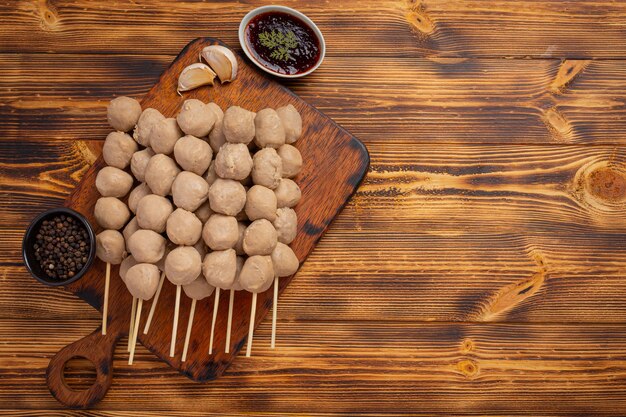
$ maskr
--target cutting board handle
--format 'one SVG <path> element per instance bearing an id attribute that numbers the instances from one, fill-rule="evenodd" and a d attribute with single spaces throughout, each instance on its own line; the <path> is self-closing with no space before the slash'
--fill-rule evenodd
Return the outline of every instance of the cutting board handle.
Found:
<path id="1" fill-rule="evenodd" d="M 99 402 L 105 395 L 111 384 L 112 376 L 113 355 L 116 343 L 122 336 L 121 332 L 116 332 L 110 328 L 106 335 L 101 335 L 101 328 L 98 328 L 91 334 L 61 349 L 50 361 L 46 375 L 48 387 L 53 396 L 60 402 L 72 408 L 88 408 Z M 75 357 L 84 358 L 92 362 L 96 370 L 96 381 L 90 388 L 79 391 L 70 388 L 65 381 L 64 374 L 66 363 Z"/>

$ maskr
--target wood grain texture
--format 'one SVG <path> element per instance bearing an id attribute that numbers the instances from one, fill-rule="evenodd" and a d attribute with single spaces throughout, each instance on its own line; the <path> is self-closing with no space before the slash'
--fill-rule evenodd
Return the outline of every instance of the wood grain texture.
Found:
<path id="1" fill-rule="evenodd" d="M 359 320 L 444 321 L 623 322 L 626 294 L 626 216 L 626 188 L 618 186 L 625 177 L 626 152 L 622 147 L 557 145 L 547 146 L 424 145 L 409 142 L 369 141 L 372 167 L 362 186 L 302 268 L 281 302 L 281 318 L 297 320 Z M 0 141 L 0 165 L 8 175 L 4 180 L 12 198 L 0 202 L 8 222 L 1 226 L 6 239 L 0 242 L 0 260 L 7 266 L 4 279 L 12 284 L 0 294 L 0 318 L 38 317 L 46 313 L 46 306 L 54 305 L 59 318 L 92 317 L 92 313 L 77 305 L 74 298 L 57 291 L 36 291 L 39 284 L 24 279 L 25 272 L 19 263 L 19 245 L 23 230 L 45 201 L 50 207 L 60 204 L 100 152 L 100 141 L 77 142 Z M 507 298 L 506 289 L 525 284 L 536 284 L 520 298 Z M 617 176 L 599 176 L 608 165 Z M 14 300 L 21 293 L 32 293 L 32 297 Z M 613 194 L 595 194 L 597 187 Z M 531 279 L 541 272 L 544 278 L 535 282 Z M 40 150 L 37 158 L 28 156 Z"/>
<path id="2" fill-rule="evenodd" d="M 455 415 L 619 415 L 626 405 L 626 333 L 623 325 L 571 325 L 415 323 L 348 323 L 344 322 L 312 323 L 280 321 L 279 349 L 269 349 L 270 323 L 263 323 L 255 334 L 255 358 L 238 358 L 223 377 L 206 386 L 183 378 L 141 347 L 134 366 L 127 366 L 125 349 L 119 346 L 114 360 L 115 378 L 109 394 L 96 408 L 114 415 L 123 410 L 159 411 L 164 415 L 181 411 L 231 414 L 248 412 L 274 414 L 284 412 L 299 415 L 314 413 L 372 414 L 376 410 L 387 414 L 412 413 Z M 60 409 L 59 405 L 48 394 L 42 379 L 49 355 L 67 343 L 89 332 L 97 322 L 58 321 L 52 322 L 43 319 L 38 321 L 22 320 L 0 323 L 0 335 L 21 345 L 19 353 L 11 345 L 0 344 L 0 407 L 31 409 Z"/>
<path id="3" fill-rule="evenodd" d="M 429 59 L 364 57 L 352 58 L 330 56 L 312 76 L 286 84 L 298 95 L 337 121 L 366 142 L 388 138 L 419 143 L 621 144 L 626 143 L 626 69 L 621 61 L 458 59 Z M 0 140 L 16 140 L 25 137 L 44 141 L 85 139 L 104 140 L 109 128 L 104 122 L 107 102 L 115 95 L 143 96 L 174 57 L 164 55 L 131 56 L 73 55 L 56 55 L 53 61 L 46 55 L 31 54 L 27 55 L 4 54 L 0 60 L 0 73 L 5 74 L 0 85 L 0 115 L 5 121 Z"/>
<path id="4" fill-rule="evenodd" d="M 626 16 L 626 6 L 622 2 L 541 0 L 509 1 L 388 0 L 344 1 L 330 4 L 323 0 L 307 1 L 285 0 L 281 4 L 298 8 L 316 22 L 328 41 L 328 55 L 347 56 L 422 56 L 573 57 L 623 58 L 626 54 L 625 31 L 622 24 Z M 205 36 L 220 38 L 233 46 L 237 45 L 237 30 L 240 20 L 249 10 L 268 3 L 257 0 L 242 3 L 148 0 L 95 3 L 85 0 L 51 0 L 39 2 L 21 0 L 0 4 L 0 14 L 4 19 L 0 32 L 0 52 L 61 52 L 92 51 L 100 53 L 127 53 L 136 55 L 153 53 L 156 45 L 161 53 L 175 54 L 192 38 Z M 363 42 L 364 32 L 369 40 Z"/>
<path id="5" fill-rule="evenodd" d="M 179 51 L 192 37 L 216 36 L 235 46 L 239 18 L 262 2 L 133 1 L 89 2 L 82 0 L 19 0 L 0 4 L 0 272 L 0 416 L 117 416 L 284 415 L 563 416 L 623 416 L 626 408 L 625 357 L 626 267 L 624 185 L 626 76 L 625 3 L 618 1 L 392 0 L 281 2 L 304 11 L 318 23 L 328 42 L 327 59 L 312 76 L 284 84 L 365 141 L 372 153 L 372 168 L 361 190 L 343 211 L 280 299 L 277 351 L 269 350 L 269 323 L 263 323 L 255 335 L 255 357 L 236 361 L 225 377 L 208 386 L 191 383 L 140 346 L 135 367 L 128 367 L 123 349 L 116 350 L 114 383 L 106 400 L 89 413 L 64 410 L 48 393 L 43 377 L 50 355 L 98 326 L 99 314 L 69 293 L 41 287 L 28 277 L 18 258 L 20 239 L 29 219 L 42 209 L 60 205 L 99 154 L 108 129 L 104 120 L 105 103 L 116 94 L 142 98 Z M 82 380 L 93 375 L 74 368 L 69 373 Z"/>

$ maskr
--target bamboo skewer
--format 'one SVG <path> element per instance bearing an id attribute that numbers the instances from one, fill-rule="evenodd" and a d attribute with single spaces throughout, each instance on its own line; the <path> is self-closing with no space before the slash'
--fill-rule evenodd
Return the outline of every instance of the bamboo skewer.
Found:
<path id="1" fill-rule="evenodd" d="M 131 352 L 131 343 L 133 335 L 134 329 L 134 323 L 138 299 L 135 297 L 133 297 L 132 304 L 130 319 L 128 338 L 128 341 L 127 352 Z"/>
<path id="2" fill-rule="evenodd" d="M 274 280 L 273 304 L 272 313 L 272 321 L 271 344 L 271 348 L 273 349 L 275 348 L 276 328 L 277 317 L 278 299 L 279 278 L 277 275 Z"/>
<path id="3" fill-rule="evenodd" d="M 136 315 L 135 323 L 133 331 L 133 339 L 130 352 L 128 364 L 131 365 L 133 364 L 134 355 L 135 351 L 138 333 L 138 329 L 140 321 L 143 300 L 139 299 L 138 301 Z"/>
<path id="4" fill-rule="evenodd" d="M 108 261 L 106 264 L 105 282 L 104 297 L 103 305 L 102 328 L 102 335 L 106 335 L 107 327 L 108 305 L 109 295 L 110 279 L 110 275 L 111 265 Z"/>
<path id="5" fill-rule="evenodd" d="M 210 340 L 209 351 L 209 355 L 211 355 L 213 351 L 214 333 L 215 329 L 216 321 L 219 305 L 220 292 L 220 288 L 216 286 L 215 293 L 214 306 L 213 313 L 211 329 Z"/>
<path id="6" fill-rule="evenodd" d="M 181 285 L 177 285 L 174 315 L 171 344 L 170 349 L 170 357 L 175 357 L 175 349 L 177 330 L 179 314 L 180 305 L 181 291 Z"/>
<path id="7" fill-rule="evenodd" d="M 252 346 L 254 329 L 256 312 L 257 297 L 257 293 L 252 293 L 252 299 L 250 319 L 249 328 L 248 338 L 247 342 L 246 357 L 251 357 L 251 350 Z"/>
<path id="8" fill-rule="evenodd" d="M 157 290 L 152 302 L 148 317 L 142 334 L 147 334 L 150 327 L 151 323 L 161 291 L 164 283 L 165 277 L 165 272 L 162 272 Z"/>
<path id="9" fill-rule="evenodd" d="M 226 336 L 225 349 L 225 353 L 229 353 L 230 349 L 231 328 L 232 326 L 232 319 L 234 304 L 234 300 L 235 290 L 230 288 L 229 301 L 228 315 L 227 326 Z"/>
<path id="10" fill-rule="evenodd" d="M 184 346 L 181 362 L 186 362 L 186 358 L 189 344 L 194 317 L 196 304 L 197 300 L 196 299 L 192 299 L 189 316 Z"/>

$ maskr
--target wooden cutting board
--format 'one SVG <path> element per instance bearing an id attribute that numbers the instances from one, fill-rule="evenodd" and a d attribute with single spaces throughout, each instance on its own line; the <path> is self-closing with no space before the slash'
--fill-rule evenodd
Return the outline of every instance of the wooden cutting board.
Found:
<path id="1" fill-rule="evenodd" d="M 209 38 L 199 38 L 187 45 L 144 98 L 142 108 L 154 107 L 167 117 L 175 117 L 185 99 L 191 98 L 216 102 L 224 109 L 234 104 L 255 111 L 268 107 L 276 108 L 290 103 L 298 109 L 303 119 L 303 135 L 296 144 L 303 157 L 303 169 L 296 179 L 302 191 L 302 199 L 295 209 L 298 216 L 298 234 L 291 246 L 301 262 L 305 260 L 329 225 L 342 209 L 363 178 L 369 166 L 369 154 L 362 143 L 326 116 L 247 62 L 245 58 L 238 56 L 239 70 L 237 79 L 233 83 L 200 88 L 179 96 L 176 91 L 178 76 L 184 67 L 197 61 L 202 47 L 222 42 Z M 244 291 L 236 292 L 230 354 L 224 353 L 225 333 L 228 304 L 228 291 L 222 291 L 216 329 L 213 355 L 208 354 L 210 329 L 214 296 L 197 303 L 187 361 L 180 362 L 191 299 L 182 296 L 175 357 L 169 356 L 175 294 L 175 287 L 166 280 L 158 302 L 149 334 L 141 334 L 151 302 L 144 303 L 138 341 L 167 363 L 191 379 L 200 382 L 207 382 L 220 376 L 245 344 L 248 331 L 251 299 L 251 294 Z M 100 327 L 90 335 L 62 349 L 51 360 L 47 374 L 47 382 L 52 395 L 62 403 L 75 408 L 86 408 L 95 404 L 103 398 L 111 383 L 113 367 L 112 359 L 116 342 L 128 334 L 131 305 L 131 297 L 118 275 L 118 266 L 113 266 L 111 277 L 107 335 L 101 335 Z M 87 172 L 65 204 L 85 215 L 95 227 L 93 208 L 99 195 L 95 187 L 96 173 L 105 165 L 101 156 Z M 90 271 L 81 280 L 65 287 L 98 310 L 102 310 L 105 264 L 97 259 Z M 65 363 L 73 357 L 84 357 L 94 363 L 97 373 L 95 385 L 84 391 L 74 391 L 62 380 Z M 258 295 L 255 327 L 261 322 L 271 309 L 273 293 L 271 289 Z M 281 293 L 293 277 L 279 280 Z"/>

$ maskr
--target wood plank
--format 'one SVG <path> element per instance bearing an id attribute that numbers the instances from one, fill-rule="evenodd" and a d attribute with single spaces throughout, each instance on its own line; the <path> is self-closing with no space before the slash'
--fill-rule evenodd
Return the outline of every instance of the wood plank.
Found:
<path id="1" fill-rule="evenodd" d="M 327 114 L 366 142 L 383 138 L 424 142 L 489 143 L 582 143 L 605 144 L 626 143 L 626 70 L 620 61 L 580 61 L 471 59 L 467 60 L 447 59 L 427 60 L 330 57 L 313 77 L 287 84 L 297 94 Z M 5 75 L 0 83 L 0 116 L 4 121 L 2 140 L 24 138 L 48 140 L 103 139 L 108 132 L 105 114 L 108 100 L 116 94 L 141 97 L 152 85 L 171 60 L 170 56 L 153 55 L 144 57 L 79 55 L 6 55 L 0 63 L 0 71 Z"/>
<path id="2" fill-rule="evenodd" d="M 328 43 L 328 54 L 339 56 L 421 56 L 592 57 L 626 57 L 625 30 L 622 23 L 626 17 L 626 5 L 622 2 L 559 0 L 492 1 L 400 0 L 335 2 L 330 4 L 323 0 L 313 0 L 305 3 L 294 0 L 285 0 L 281 4 L 295 7 L 310 16 L 322 30 Z M 42 2 L 20 1 L 0 4 L 0 12 L 5 22 L 0 29 L 0 52 L 83 52 L 145 54 L 153 53 L 156 45 L 161 53 L 175 54 L 188 42 L 196 37 L 209 36 L 220 38 L 233 46 L 237 44 L 237 27 L 246 12 L 265 3 L 258 0 L 242 3 L 181 1 L 174 3 L 165 0 L 151 1 L 144 0 L 97 3 L 81 0 L 58 0 Z M 363 33 L 367 33 L 367 43 L 363 42 Z"/>
<path id="3" fill-rule="evenodd" d="M 626 70 L 621 61 L 591 61 L 468 59 L 398 59 L 330 57 L 316 74 L 303 80 L 286 83 L 293 91 L 367 142 L 383 138 L 424 143 L 547 143 L 626 144 Z M 0 59 L 0 72 L 4 75 L 0 85 L 0 117 L 3 121 L 2 140 L 32 139 L 43 140 L 104 139 L 108 131 L 105 114 L 107 101 L 115 95 L 130 95 L 140 97 L 149 89 L 173 57 L 160 55 L 138 56 L 58 55 L 53 60 L 47 55 L 23 55 L 7 54 Z"/>
<path id="4" fill-rule="evenodd" d="M 399 142 L 371 141 L 372 168 L 361 188 L 311 255 L 281 301 L 281 317 L 291 320 L 373 320 L 422 321 L 623 322 L 626 294 L 626 215 L 626 189 L 623 185 L 626 148 L 603 146 L 555 146 L 419 145 Z M 60 204 L 79 179 L 88 163 L 98 155 L 101 142 L 73 142 L 1 141 L 0 146 L 0 170 L 4 187 L 0 208 L 6 222 L 0 225 L 0 260 L 4 265 L 5 290 L 0 295 L 0 318 L 39 317 L 48 310 L 58 318 L 93 317 L 93 311 L 77 306 L 73 297 L 40 286 L 28 278 L 19 263 L 21 236 L 28 222 L 40 210 Z M 28 292 L 28 299 L 18 297 Z"/>
<path id="5" fill-rule="evenodd" d="M 450 415 L 544 415 L 619 415 L 626 406 L 626 333 L 623 325 L 550 325 L 367 323 L 309 323 L 280 321 L 277 350 L 269 349 L 270 325 L 265 322 L 255 334 L 255 355 L 251 358 L 239 357 L 223 377 L 205 386 L 186 380 L 140 347 L 133 366 L 127 366 L 125 348 L 118 347 L 114 364 L 115 375 L 110 394 L 96 408 L 100 410 L 159 410 L 166 414 L 172 411 L 239 413 L 247 412 L 272 413 L 378 413 L 446 413 Z M 0 335 L 11 344 L 0 343 L 0 408 L 56 409 L 60 407 L 47 392 L 43 377 L 49 356 L 67 343 L 89 332 L 97 323 L 97 319 L 87 322 L 45 320 L 0 321 Z"/>

